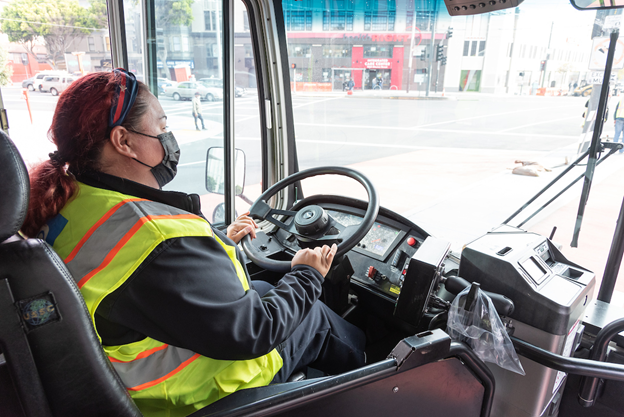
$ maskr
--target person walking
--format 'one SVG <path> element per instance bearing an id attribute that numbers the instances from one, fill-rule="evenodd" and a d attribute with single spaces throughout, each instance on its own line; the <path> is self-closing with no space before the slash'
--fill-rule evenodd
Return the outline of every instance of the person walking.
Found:
<path id="1" fill-rule="evenodd" d="M 624 98 L 618 102 L 614 114 L 615 133 L 613 141 L 615 143 L 617 143 L 624 129 Z M 624 134 L 622 137 L 622 142 L 624 145 Z M 619 153 L 623 153 L 624 149 L 620 149 Z"/>
<path id="2" fill-rule="evenodd" d="M 204 120 L 201 113 L 202 112 L 201 103 L 201 94 L 198 92 L 196 92 L 194 97 L 192 101 L 193 110 L 192 111 L 195 122 L 196 130 L 200 131 L 197 121 L 199 119 L 201 120 L 202 128 L 202 130 L 207 130 L 204 123 Z"/>

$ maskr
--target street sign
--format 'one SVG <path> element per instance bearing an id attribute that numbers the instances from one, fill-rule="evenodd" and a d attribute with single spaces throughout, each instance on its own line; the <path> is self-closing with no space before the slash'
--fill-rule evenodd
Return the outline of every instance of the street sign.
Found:
<path id="1" fill-rule="evenodd" d="M 414 74 L 414 82 L 417 83 L 421 83 L 425 81 L 425 74 Z"/>
<path id="2" fill-rule="evenodd" d="M 605 68 L 610 39 L 609 37 L 595 37 L 593 41 L 589 65 L 589 69 L 603 71 Z M 624 68 L 624 42 L 620 39 L 618 39 L 615 51 L 615 54 L 612 69 L 619 69 Z"/>
<path id="3" fill-rule="evenodd" d="M 588 84 L 592 85 L 595 84 L 602 84 L 604 77 L 604 72 L 602 71 L 594 71 L 588 76 L 586 80 L 587 80 Z"/>
<path id="4" fill-rule="evenodd" d="M 604 29 L 619 29 L 621 26 L 622 20 L 622 16 L 624 15 L 609 15 L 611 16 L 606 16 L 604 21 L 603 28 Z"/>

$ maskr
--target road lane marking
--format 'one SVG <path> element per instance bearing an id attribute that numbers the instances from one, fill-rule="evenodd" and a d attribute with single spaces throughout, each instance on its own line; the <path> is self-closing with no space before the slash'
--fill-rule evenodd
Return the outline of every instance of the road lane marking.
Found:
<path id="1" fill-rule="evenodd" d="M 464 135 L 469 134 L 494 135 L 513 136 L 530 136 L 547 138 L 561 138 L 578 140 L 578 136 L 559 135 L 537 134 L 511 133 L 503 132 L 466 130 L 446 129 L 429 129 L 418 127 L 403 127 L 389 126 L 367 125 L 351 125 L 329 124 L 307 123 L 295 123 L 295 126 L 310 126 L 332 128 L 345 128 L 352 129 L 356 128 L 365 129 L 392 130 L 415 131 L 445 133 L 456 133 Z"/>
<path id="2" fill-rule="evenodd" d="M 481 118 L 498 116 L 511 114 L 515 114 L 523 112 L 532 111 L 538 111 L 552 109 L 552 105 L 548 107 L 538 108 L 530 108 L 522 110 L 515 110 L 507 112 L 496 113 L 492 114 L 488 113 L 484 115 L 467 117 L 468 118 L 457 119 L 439 122 L 432 123 L 421 125 L 414 126 L 414 128 L 418 128 L 427 127 L 456 122 L 462 121 L 473 120 Z M 568 106 L 561 106 L 557 108 L 576 107 L 578 106 L 574 105 L 570 105 Z"/>
<path id="3" fill-rule="evenodd" d="M 189 163 L 179 164 L 178 167 L 190 166 L 193 165 L 203 164 L 206 162 L 203 160 L 201 161 L 191 162 Z"/>
<path id="4" fill-rule="evenodd" d="M 414 150 L 438 150 L 464 152 L 464 151 L 485 152 L 508 152 L 512 153 L 523 152 L 547 153 L 552 151 L 548 151 L 525 149 L 511 149 L 489 148 L 477 148 L 439 147 L 421 146 L 413 145 L 385 144 L 341 141 L 327 140 L 315 140 L 297 139 L 297 143 L 321 144 L 323 145 L 327 144 L 332 145 L 383 148 L 405 149 Z M 260 137 L 239 137 L 237 136 L 235 140 L 240 141 L 260 141 Z"/>
<path id="5" fill-rule="evenodd" d="M 579 119 L 577 115 L 573 117 L 569 117 L 558 119 L 539 122 L 524 125 L 510 128 L 499 131 L 495 133 L 502 133 L 507 132 L 513 130 L 520 129 L 533 126 L 555 122 L 562 121 L 566 120 Z"/>

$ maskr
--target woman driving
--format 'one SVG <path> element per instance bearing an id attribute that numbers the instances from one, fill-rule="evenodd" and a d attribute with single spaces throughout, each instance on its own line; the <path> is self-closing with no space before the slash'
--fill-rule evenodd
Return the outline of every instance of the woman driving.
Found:
<path id="1" fill-rule="evenodd" d="M 244 214 L 228 227 L 226 235 L 212 227 L 201 215 L 198 196 L 160 189 L 175 177 L 180 151 L 172 133 L 167 130 L 167 118 L 158 100 L 133 74 L 121 69 L 89 74 L 76 81 L 59 97 L 49 136 L 59 149 L 30 171 L 31 193 L 28 215 L 22 232 L 45 239 L 64 261 L 82 293 L 105 352 L 142 413 L 149 416 L 184 416 L 240 389 L 286 381 L 292 373 L 310 366 L 333 375 L 364 365 L 364 334 L 318 301 L 322 283 L 336 252 L 336 245 L 301 250 L 292 258 L 292 269 L 274 286 L 262 281 L 250 281 L 237 244 L 245 234 L 255 238 L 255 222 Z"/>

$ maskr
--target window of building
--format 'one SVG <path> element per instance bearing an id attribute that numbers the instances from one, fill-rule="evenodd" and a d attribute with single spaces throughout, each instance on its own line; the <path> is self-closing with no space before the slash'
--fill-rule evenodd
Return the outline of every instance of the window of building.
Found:
<path id="1" fill-rule="evenodd" d="M 470 42 L 471 41 L 464 41 L 463 56 L 469 56 Z"/>
<path id="2" fill-rule="evenodd" d="M 187 52 L 190 50 L 189 45 L 189 37 L 187 36 L 183 36 L 181 37 L 182 45 L 182 50 L 183 52 Z"/>
<path id="3" fill-rule="evenodd" d="M 414 12 L 412 11 L 406 11 L 406 25 L 405 30 L 409 32 L 410 30 L 411 32 L 412 28 L 414 17 Z"/>
<path id="4" fill-rule="evenodd" d="M 171 37 L 171 50 L 174 51 L 180 51 L 181 49 L 181 41 L 179 36 L 175 36 Z"/>
<path id="5" fill-rule="evenodd" d="M 353 22 L 354 16 L 352 11 L 323 11 L 323 31 L 353 31 Z"/>
<path id="6" fill-rule="evenodd" d="M 395 25 L 396 15 L 396 11 L 372 11 L 370 12 L 365 12 L 364 28 L 365 30 L 380 31 L 394 31 Z"/>
<path id="7" fill-rule="evenodd" d="M 88 43 L 89 51 L 95 51 L 95 41 L 93 37 L 88 37 Z"/>
<path id="8" fill-rule="evenodd" d="M 221 19 L 221 12 L 219 12 L 218 18 L 217 15 L 217 11 L 215 10 L 205 10 L 204 13 L 204 22 L 205 30 L 208 31 L 217 31 L 218 29 L 218 23 L 217 19 Z"/>
<path id="9" fill-rule="evenodd" d="M 312 31 L 312 11 L 287 10 L 284 12 L 285 18 L 286 30 L 293 31 Z"/>
<path id="10" fill-rule="evenodd" d="M 308 57 L 308 59 L 311 55 L 311 49 L 310 45 L 298 44 L 291 44 L 288 46 L 289 56 L 292 57 Z"/>
<path id="11" fill-rule="evenodd" d="M 471 46 L 470 56 L 474 56 L 476 55 L 477 47 L 477 41 L 472 41 Z"/>
<path id="12" fill-rule="evenodd" d="M 107 37 L 104 37 L 105 49 L 108 53 L 111 50 L 110 45 L 110 37 L 106 36 Z"/>
<path id="13" fill-rule="evenodd" d="M 351 58 L 351 47 L 346 45 L 323 45 L 322 53 L 324 58 Z"/>
<path id="14" fill-rule="evenodd" d="M 243 28 L 245 32 L 249 31 L 249 22 L 248 13 L 245 9 L 245 11 L 243 11 L 243 24 L 244 28 Z"/>
<path id="15" fill-rule="evenodd" d="M 363 54 L 364 58 L 392 58 L 392 52 L 393 48 L 391 46 L 369 45 L 364 45 L 363 50 Z"/>

